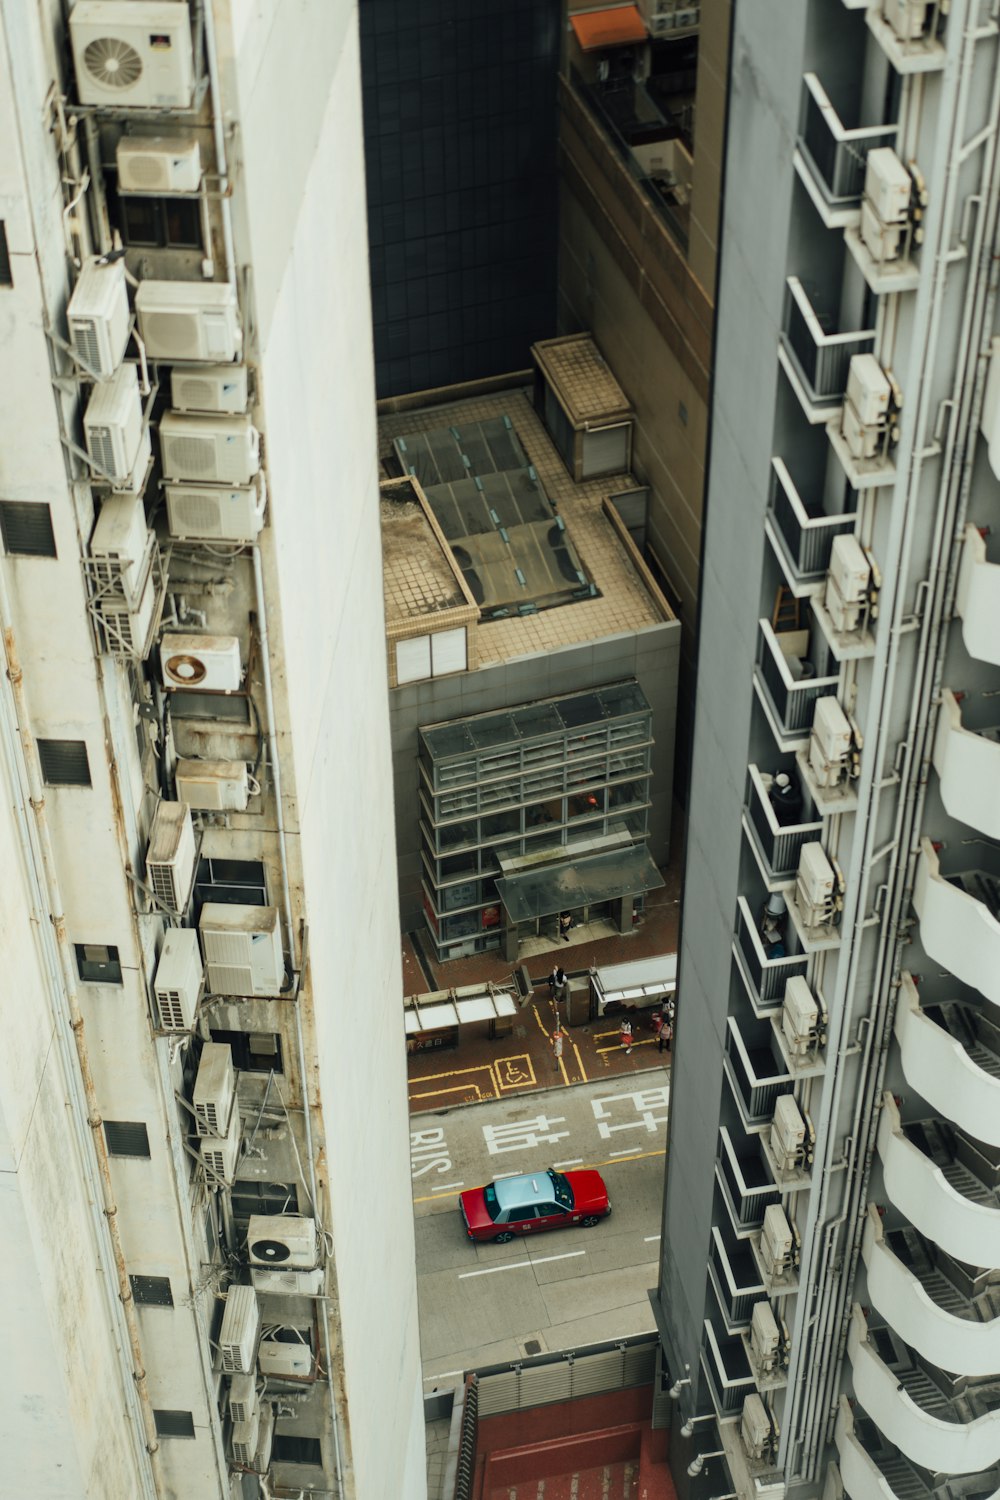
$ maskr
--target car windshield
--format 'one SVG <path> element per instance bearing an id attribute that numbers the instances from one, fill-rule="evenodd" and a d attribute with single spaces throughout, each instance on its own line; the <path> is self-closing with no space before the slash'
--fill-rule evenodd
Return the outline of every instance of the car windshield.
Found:
<path id="1" fill-rule="evenodd" d="M 495 1186 L 491 1184 L 484 1187 L 483 1193 L 486 1209 L 492 1221 L 496 1221 L 499 1211 L 499 1206 Z"/>
<path id="2" fill-rule="evenodd" d="M 548 1169 L 548 1176 L 552 1183 L 554 1196 L 558 1205 L 570 1211 L 574 1206 L 574 1199 L 572 1190 L 566 1176 L 552 1169 Z"/>

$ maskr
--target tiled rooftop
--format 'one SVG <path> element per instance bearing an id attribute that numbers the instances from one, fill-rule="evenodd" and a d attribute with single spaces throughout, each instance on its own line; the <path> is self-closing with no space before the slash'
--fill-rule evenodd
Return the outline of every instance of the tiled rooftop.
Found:
<path id="1" fill-rule="evenodd" d="M 597 585 L 599 596 L 526 616 L 481 622 L 478 629 L 480 667 L 660 624 L 671 617 L 661 596 L 654 596 L 632 561 L 602 507 L 607 495 L 639 487 L 630 474 L 607 476 L 577 484 L 571 478 L 534 409 L 529 389 L 515 389 L 435 407 L 386 414 L 379 422 L 379 451 L 383 463 L 392 458 L 392 440 L 400 435 L 508 415 L 550 498 L 556 503 L 589 578 Z M 402 562 L 387 554 L 385 560 L 385 595 L 411 587 L 396 576 Z"/>
<path id="2" fill-rule="evenodd" d="M 532 351 L 571 419 L 578 424 L 620 419 L 630 414 L 629 402 L 592 339 L 588 335 L 578 334 L 535 344 Z"/>
<path id="3" fill-rule="evenodd" d="M 412 487 L 408 484 L 385 486 L 380 503 L 384 573 L 385 612 L 387 624 L 466 605 L 466 600 L 446 551 L 446 544 L 422 507 L 412 496 Z"/>

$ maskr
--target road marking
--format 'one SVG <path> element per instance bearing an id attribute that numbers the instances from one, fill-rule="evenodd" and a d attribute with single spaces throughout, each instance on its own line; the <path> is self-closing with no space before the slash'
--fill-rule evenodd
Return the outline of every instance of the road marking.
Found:
<path id="1" fill-rule="evenodd" d="M 525 1260 L 521 1262 L 510 1262 L 465 1273 L 460 1273 L 457 1279 L 466 1279 L 498 1272 L 528 1267 L 550 1262 L 583 1256 L 588 1252 L 581 1250 L 560 1255 Z"/>
<path id="2" fill-rule="evenodd" d="M 459 1369 L 430 1375 L 423 1378 L 423 1383 L 445 1379 L 452 1376 L 464 1375 L 464 1370 Z"/>
<path id="3" fill-rule="evenodd" d="M 582 1164 L 583 1158 L 577 1158 L 553 1164 L 553 1170 L 562 1170 L 567 1167 Z"/>
<path id="4" fill-rule="evenodd" d="M 580 1072 L 582 1081 L 587 1082 L 589 1081 L 578 1046 L 573 1040 L 572 1044 L 574 1052 Z"/>
<path id="5" fill-rule="evenodd" d="M 635 1161 L 657 1157 L 664 1157 L 666 1153 L 665 1148 L 646 1152 L 638 1152 L 629 1155 L 629 1161 Z M 620 1157 L 616 1159 L 606 1159 L 595 1162 L 593 1166 L 597 1168 L 605 1166 L 626 1164 Z M 430 1202 L 441 1201 L 441 1197 L 435 1198 L 434 1196 L 414 1197 L 412 1201 L 414 1205 Z M 503 1175 L 528 1175 L 519 1173 L 500 1174 Z"/>
<path id="6" fill-rule="evenodd" d="M 542 1144 L 552 1144 L 569 1135 L 570 1131 L 558 1132 L 552 1128 L 556 1123 L 565 1123 L 565 1117 L 549 1117 L 543 1113 L 532 1120 L 520 1121 L 482 1127 L 482 1132 L 489 1154 L 493 1156 L 518 1149 L 536 1148 Z"/>
<path id="7" fill-rule="evenodd" d="M 464 1186 L 464 1182 L 457 1182 L 455 1183 L 447 1184 L 435 1186 L 431 1189 L 432 1193 L 436 1193 L 446 1191 L 452 1189 L 460 1188 Z"/>
<path id="8" fill-rule="evenodd" d="M 515 1170 L 501 1173 L 496 1173 L 493 1180 L 496 1181 L 515 1176 L 526 1175 L 519 1170 Z"/>
<path id="9" fill-rule="evenodd" d="M 654 1235 L 645 1237 L 644 1242 L 648 1243 L 661 1240 L 661 1234 Z"/>
<path id="10" fill-rule="evenodd" d="M 640 1148 L 636 1146 L 611 1153 L 612 1157 L 630 1156 L 636 1154 Z"/>

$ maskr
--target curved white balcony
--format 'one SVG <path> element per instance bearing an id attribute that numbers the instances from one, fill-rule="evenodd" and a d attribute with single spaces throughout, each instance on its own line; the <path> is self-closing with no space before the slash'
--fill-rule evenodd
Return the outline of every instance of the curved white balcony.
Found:
<path id="1" fill-rule="evenodd" d="M 925 1236 L 957 1259 L 973 1266 L 1000 1266 L 1000 1211 L 973 1201 L 952 1187 L 941 1169 L 916 1145 L 905 1137 L 898 1109 L 891 1094 L 885 1093 L 879 1123 L 876 1147 L 882 1163 L 886 1194 L 895 1207 Z"/>
<path id="2" fill-rule="evenodd" d="M 917 1277 L 892 1251 L 885 1239 L 882 1222 L 876 1208 L 870 1204 L 862 1244 L 862 1254 L 867 1270 L 868 1297 L 871 1303 L 899 1336 L 929 1362 L 952 1373 L 976 1377 L 1000 1373 L 1000 1319 L 982 1323 L 955 1316 L 934 1302 Z"/>
<path id="3" fill-rule="evenodd" d="M 985 903 L 954 883 L 942 873 L 940 859 L 930 840 L 925 838 L 921 842 L 912 902 L 920 919 L 920 938 L 926 952 L 945 966 L 959 979 L 977 989 L 988 998 L 1000 1005 L 1000 923 Z"/>
<path id="4" fill-rule="evenodd" d="M 853 1500 L 897 1500 L 896 1492 L 886 1476 L 860 1440 L 856 1430 L 854 1412 L 847 1397 L 840 1396 L 834 1439 L 838 1451 L 840 1476 L 844 1491 Z"/>
<path id="5" fill-rule="evenodd" d="M 979 1473 L 1000 1462 L 1000 1411 L 992 1411 L 969 1422 L 946 1421 L 922 1409 L 908 1392 L 898 1369 L 890 1368 L 881 1357 L 870 1335 L 863 1311 L 856 1303 L 852 1310 L 848 1338 L 848 1354 L 852 1365 L 855 1396 L 884 1435 L 912 1462 L 935 1472 L 959 1475 Z"/>
<path id="6" fill-rule="evenodd" d="M 994 1146 L 1000 1146 L 1000 1080 L 978 1066 L 960 1040 L 923 1012 L 912 976 L 904 971 L 897 1005 L 894 1027 L 906 1079 L 940 1115 L 958 1125 L 978 1140 Z"/>
<path id="7" fill-rule="evenodd" d="M 933 754 L 933 763 L 939 777 L 942 802 L 951 816 L 990 837 L 1000 840 L 1000 737 L 993 725 L 986 731 L 963 723 L 963 705 L 946 689 L 942 696 Z"/>
<path id="8" fill-rule="evenodd" d="M 962 635 L 966 648 L 973 657 L 1000 666 L 1000 560 L 989 556 L 990 551 L 997 552 L 997 539 L 991 538 L 993 547 L 988 549 L 987 542 L 974 525 L 967 525 L 957 586 L 956 611 L 963 621 Z"/>

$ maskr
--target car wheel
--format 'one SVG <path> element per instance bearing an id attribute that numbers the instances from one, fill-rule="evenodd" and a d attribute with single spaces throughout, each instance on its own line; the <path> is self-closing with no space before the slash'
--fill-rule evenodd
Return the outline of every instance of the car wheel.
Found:
<path id="1" fill-rule="evenodd" d="M 513 1233 L 509 1231 L 505 1231 L 495 1236 L 495 1243 L 507 1243 L 513 1239 Z"/>
<path id="2" fill-rule="evenodd" d="M 600 1221 L 600 1217 L 591 1215 L 593 1216 L 585 1216 L 581 1221 L 581 1227 L 595 1227 Z"/>

